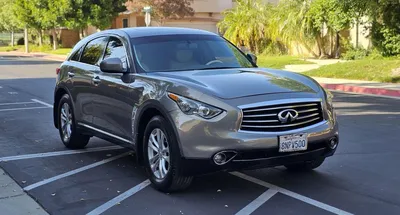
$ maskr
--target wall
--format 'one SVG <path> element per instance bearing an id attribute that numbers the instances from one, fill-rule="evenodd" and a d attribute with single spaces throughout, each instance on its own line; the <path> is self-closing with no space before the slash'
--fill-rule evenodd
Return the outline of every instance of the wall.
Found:
<path id="1" fill-rule="evenodd" d="M 216 12 L 218 13 L 224 11 L 224 10 L 232 8 L 233 6 L 232 0 L 194 0 L 192 6 L 196 13 L 201 12 Z"/>
<path id="2" fill-rule="evenodd" d="M 70 30 L 66 29 L 62 29 L 60 34 L 61 44 L 63 48 L 71 48 L 80 40 L 79 33 L 78 31 Z"/>

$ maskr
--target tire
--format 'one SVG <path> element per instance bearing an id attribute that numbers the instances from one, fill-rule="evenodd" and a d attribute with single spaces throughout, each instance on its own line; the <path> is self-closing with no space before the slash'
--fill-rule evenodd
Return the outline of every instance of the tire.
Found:
<path id="1" fill-rule="evenodd" d="M 59 102 L 58 109 L 57 108 L 59 134 L 62 141 L 65 146 L 70 149 L 80 149 L 85 148 L 89 141 L 90 137 L 79 133 L 78 129 L 77 129 L 75 124 L 75 120 L 72 103 L 69 94 L 64 94 L 66 95 L 63 95 Z M 65 123 L 62 118 L 63 114 L 65 117 L 65 114 L 69 116 L 69 117 L 68 121 L 70 126 L 68 130 L 63 130 L 63 125 L 65 125 Z M 69 114 L 65 111 L 67 106 L 69 109 Z M 69 129 L 69 136 L 66 136 L 66 131 L 67 133 Z M 62 109 L 62 108 L 64 108 L 63 112 Z"/>
<path id="2" fill-rule="evenodd" d="M 325 159 L 326 158 L 321 158 L 319 159 L 318 159 L 310 161 L 298 163 L 286 165 L 284 166 L 286 167 L 288 171 L 298 172 L 302 172 L 311 171 L 317 168 L 322 165 Z"/>
<path id="3" fill-rule="evenodd" d="M 147 174 L 155 189 L 165 193 L 180 191 L 189 187 L 193 178 L 192 176 L 184 176 L 181 174 L 182 168 L 180 151 L 174 134 L 171 128 L 165 119 L 160 116 L 154 116 L 149 122 L 146 127 L 143 140 L 143 150 L 144 164 Z M 158 140 L 157 136 L 153 136 L 160 144 L 157 143 L 159 150 L 162 146 L 164 152 L 158 162 L 156 161 L 152 164 L 155 164 L 155 169 L 158 165 L 158 173 L 152 170 L 149 158 L 150 156 L 154 156 L 155 152 L 153 149 L 149 148 L 149 144 L 154 147 L 153 141 L 150 140 L 152 134 L 154 135 L 161 134 L 162 131 L 164 137 L 162 141 Z M 164 160 L 165 169 L 167 172 L 163 171 L 164 176 L 161 175 L 160 167 L 160 163 L 164 163 L 161 161 Z M 169 163 L 167 160 L 165 157 L 168 157 Z M 160 131 L 160 133 L 156 132 Z"/>

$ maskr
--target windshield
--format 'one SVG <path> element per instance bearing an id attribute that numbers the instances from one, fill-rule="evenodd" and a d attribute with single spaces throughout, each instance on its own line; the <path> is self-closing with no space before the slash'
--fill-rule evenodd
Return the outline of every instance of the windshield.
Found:
<path id="1" fill-rule="evenodd" d="M 230 68 L 245 68 L 254 67 L 252 63 L 234 46 L 218 36 L 202 35 L 167 35 L 165 36 L 156 36 L 137 38 L 133 38 L 132 41 L 133 47 L 137 61 L 142 70 L 146 72 L 160 72 L 192 70 L 198 70 Z"/>

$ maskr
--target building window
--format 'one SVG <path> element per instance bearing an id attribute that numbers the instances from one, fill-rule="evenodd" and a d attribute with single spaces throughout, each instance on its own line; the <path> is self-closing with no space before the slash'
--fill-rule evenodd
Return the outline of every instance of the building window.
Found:
<path id="1" fill-rule="evenodd" d="M 128 26 L 128 18 L 127 20 L 126 18 L 122 20 L 123 24 L 123 28 L 127 28 Z"/>

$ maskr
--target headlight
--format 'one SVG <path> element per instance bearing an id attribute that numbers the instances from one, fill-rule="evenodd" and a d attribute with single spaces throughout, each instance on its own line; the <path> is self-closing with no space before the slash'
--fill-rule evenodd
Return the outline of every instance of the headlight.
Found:
<path id="1" fill-rule="evenodd" d="M 222 112 L 222 110 L 212 106 L 205 104 L 201 102 L 192 100 L 172 93 L 168 93 L 169 98 L 170 98 L 177 103 L 177 104 L 181 110 L 183 112 L 188 115 L 196 115 L 206 119 L 210 119 L 218 115 Z"/>

